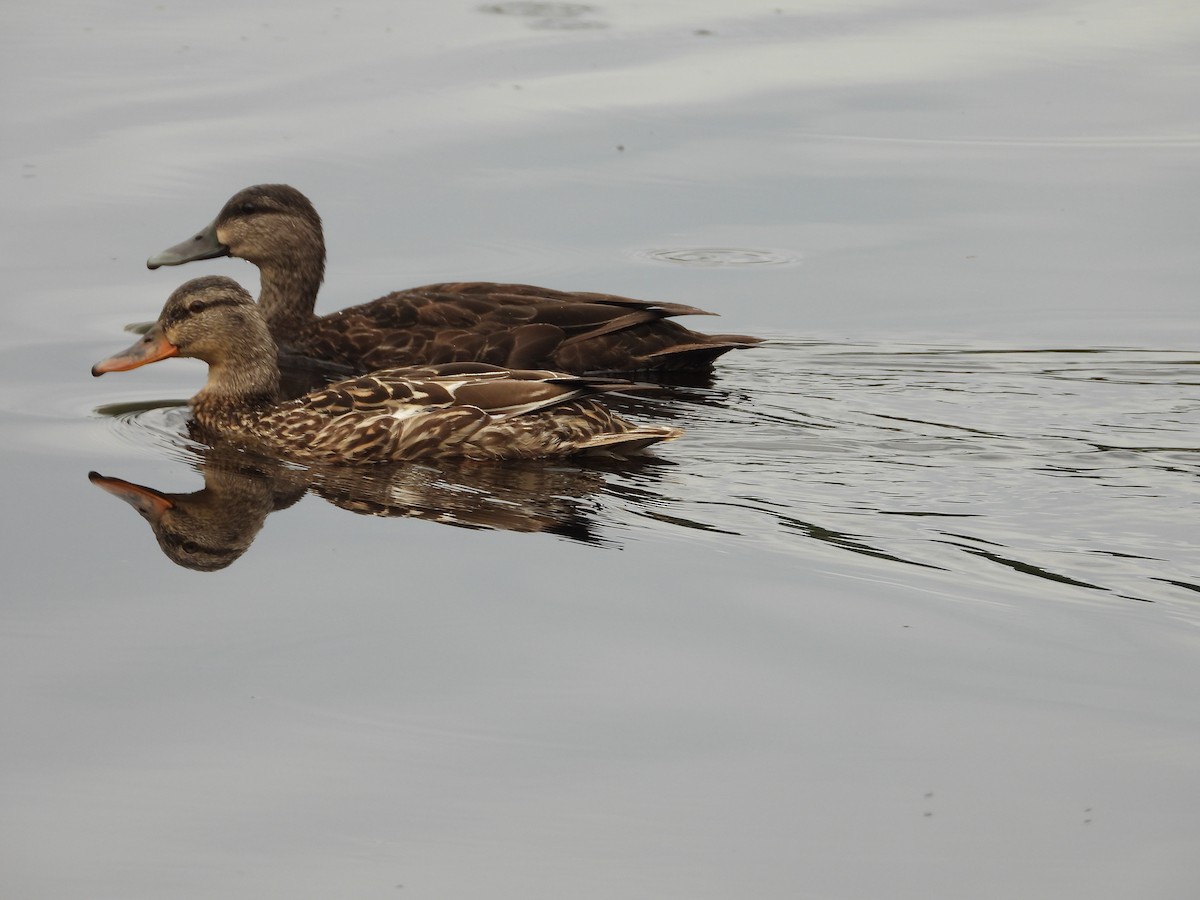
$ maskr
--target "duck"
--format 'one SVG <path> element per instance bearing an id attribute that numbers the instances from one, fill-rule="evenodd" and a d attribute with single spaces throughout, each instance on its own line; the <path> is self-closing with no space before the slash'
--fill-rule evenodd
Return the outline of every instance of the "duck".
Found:
<path id="1" fill-rule="evenodd" d="M 484 363 L 466 362 L 386 369 L 336 382 L 292 400 L 281 400 L 277 348 L 263 313 L 246 289 L 227 277 L 208 276 L 187 281 L 171 294 L 156 322 L 131 347 L 92 366 L 93 376 L 128 370 L 171 357 L 197 358 L 208 364 L 207 384 L 189 401 L 194 421 L 202 436 L 231 440 L 251 450 L 304 463 L 360 464 L 443 458 L 498 460 L 562 457 L 584 454 L 621 455 L 680 436 L 678 427 L 635 425 L 595 399 L 600 394 L 646 387 L 621 379 L 538 370 L 512 370 Z"/>
<path id="2" fill-rule="evenodd" d="M 681 315 L 713 315 L 703 310 L 682 304 L 643 301 L 602 293 L 560 291 L 531 285 L 482 282 L 437 283 L 403 290 L 320 317 L 313 311 L 324 276 L 326 252 L 321 219 L 309 198 L 288 184 L 259 184 L 238 191 L 225 204 L 214 221 L 192 237 L 147 259 L 149 269 L 226 256 L 244 259 L 259 267 L 261 288 L 258 303 L 281 352 L 344 366 L 356 374 L 391 367 L 473 361 L 517 369 L 546 369 L 577 374 L 709 373 L 722 353 L 759 344 L 760 338 L 734 334 L 703 334 L 670 320 Z"/>

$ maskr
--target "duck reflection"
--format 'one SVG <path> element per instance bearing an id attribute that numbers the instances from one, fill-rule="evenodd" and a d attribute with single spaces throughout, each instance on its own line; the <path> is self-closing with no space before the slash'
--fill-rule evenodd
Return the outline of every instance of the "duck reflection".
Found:
<path id="1" fill-rule="evenodd" d="M 465 528 L 551 533 L 585 543 L 600 544 L 592 519 L 607 484 L 601 469 L 540 462 L 497 464 L 448 463 L 375 466 L 366 471 L 341 468 L 299 467 L 264 458 L 256 458 L 234 448 L 198 448 L 194 467 L 204 478 L 204 488 L 190 493 L 173 493 L 93 472 L 88 480 L 132 506 L 147 520 L 163 553 L 175 564 L 198 571 L 216 571 L 227 567 L 246 553 L 270 513 L 288 508 L 309 492 L 353 513 L 386 517 L 412 517 Z"/>
<path id="2" fill-rule="evenodd" d="M 164 554 L 178 565 L 198 571 L 215 571 L 227 567 L 248 549 L 270 512 L 290 506 L 307 491 L 303 485 L 280 483 L 267 472 L 255 472 L 252 468 L 218 464 L 199 466 L 205 478 L 205 488 L 189 493 L 169 493 L 94 472 L 89 473 L 89 480 L 110 493 L 126 501 L 147 520 Z"/>

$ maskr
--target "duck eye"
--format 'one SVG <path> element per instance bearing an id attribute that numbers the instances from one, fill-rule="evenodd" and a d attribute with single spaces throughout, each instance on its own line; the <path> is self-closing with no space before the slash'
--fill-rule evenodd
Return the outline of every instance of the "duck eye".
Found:
<path id="1" fill-rule="evenodd" d="M 250 214 L 255 213 L 257 209 L 256 205 L 252 202 L 246 201 L 241 206 L 241 212 L 246 214 Z"/>
<path id="2" fill-rule="evenodd" d="M 189 312 L 193 314 L 197 314 L 203 311 L 206 307 L 204 301 L 200 300 L 194 300 L 189 303 L 188 308 Z"/>

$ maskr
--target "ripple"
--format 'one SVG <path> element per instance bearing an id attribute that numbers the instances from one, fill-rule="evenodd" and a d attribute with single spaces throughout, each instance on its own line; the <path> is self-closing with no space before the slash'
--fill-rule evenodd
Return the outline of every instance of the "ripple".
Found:
<path id="1" fill-rule="evenodd" d="M 598 11 L 597 7 L 577 3 L 531 2 L 531 0 L 514 0 L 514 2 L 506 2 L 487 4 L 478 7 L 478 11 L 487 14 L 512 16 L 534 20 L 528 23 L 530 27 L 542 29 L 556 30 L 594 29 L 608 27 L 602 22 L 583 17 Z"/>
<path id="2" fill-rule="evenodd" d="M 799 254 L 793 254 L 785 251 L 768 249 L 702 247 L 698 248 L 673 248 L 641 249 L 633 251 L 635 257 L 652 261 L 680 265 L 703 267 L 717 267 L 759 265 L 794 265 L 801 261 Z"/>
<path id="3" fill-rule="evenodd" d="M 95 414 L 108 420 L 114 433 L 123 440 L 138 447 L 153 447 L 164 451 L 176 458 L 192 458 L 196 449 L 204 446 L 188 437 L 188 426 L 191 416 L 186 400 L 169 399 L 106 404 L 95 408 Z"/>
<path id="4" fill-rule="evenodd" d="M 768 344 L 724 361 L 711 389 L 674 394 L 669 410 L 687 432 L 671 454 L 676 466 L 658 516 L 630 510 L 628 518 L 656 531 L 685 528 L 694 540 L 719 539 L 723 546 L 742 541 L 837 565 L 914 567 L 943 576 L 956 592 L 964 584 L 985 584 L 1076 601 L 1153 600 L 1200 619 L 1194 589 L 1195 506 L 1200 499 L 1200 406 L 1194 399 L 1192 357 L 1175 352 L 1126 349 L 1013 349 L 822 343 L 779 336 Z"/>

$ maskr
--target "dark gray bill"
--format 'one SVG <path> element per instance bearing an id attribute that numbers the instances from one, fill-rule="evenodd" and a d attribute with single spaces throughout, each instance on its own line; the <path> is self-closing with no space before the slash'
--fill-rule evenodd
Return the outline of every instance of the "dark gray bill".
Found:
<path id="1" fill-rule="evenodd" d="M 193 237 L 150 257 L 147 261 L 148 268 L 152 270 L 164 266 L 172 266 L 194 261 L 229 255 L 229 249 L 218 240 L 216 233 L 216 225 L 214 221 Z"/>

